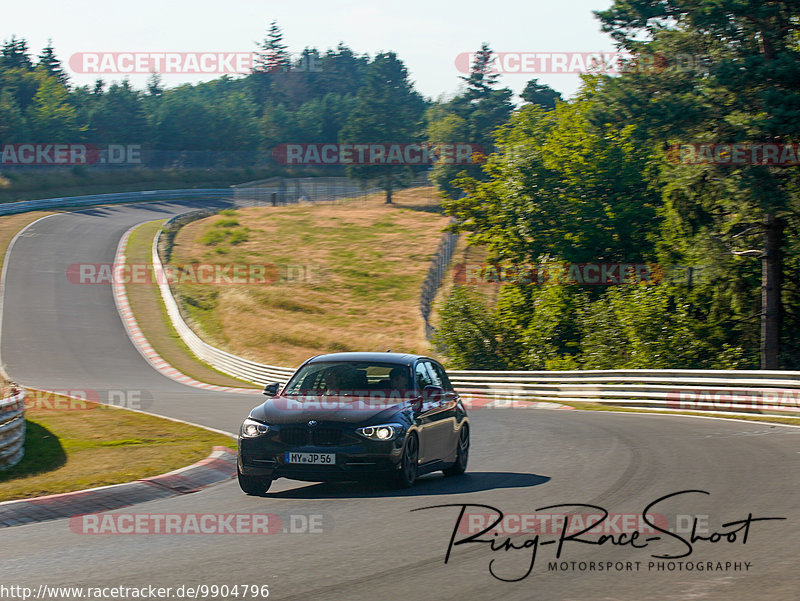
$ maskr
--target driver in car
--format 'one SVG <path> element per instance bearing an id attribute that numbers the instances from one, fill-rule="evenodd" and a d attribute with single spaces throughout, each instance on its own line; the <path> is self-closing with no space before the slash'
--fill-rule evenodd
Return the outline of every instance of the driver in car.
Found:
<path id="1" fill-rule="evenodd" d="M 408 384 L 407 369 L 399 366 L 393 368 L 390 372 L 390 385 L 392 390 L 401 391 L 405 392 L 408 388 Z"/>

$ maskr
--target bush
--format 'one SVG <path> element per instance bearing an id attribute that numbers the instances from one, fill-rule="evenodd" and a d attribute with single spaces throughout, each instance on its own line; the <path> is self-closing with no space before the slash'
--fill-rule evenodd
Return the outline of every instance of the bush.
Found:
<path id="1" fill-rule="evenodd" d="M 200 242 L 207 246 L 212 246 L 224 242 L 226 238 L 226 234 L 224 231 L 216 230 L 209 230 L 203 234 L 200 238 Z"/>
<path id="2" fill-rule="evenodd" d="M 440 326 L 434 337 L 434 344 L 450 358 L 449 366 L 455 369 L 507 369 L 512 367 L 519 350 L 514 348 L 514 338 L 511 331 L 505 328 L 494 311 L 489 308 L 486 302 L 476 291 L 468 287 L 456 285 L 440 309 Z"/>
<path id="3" fill-rule="evenodd" d="M 230 244 L 235 245 L 245 242 L 249 240 L 249 234 L 247 229 L 239 229 L 234 231 L 230 235 L 229 240 Z"/>

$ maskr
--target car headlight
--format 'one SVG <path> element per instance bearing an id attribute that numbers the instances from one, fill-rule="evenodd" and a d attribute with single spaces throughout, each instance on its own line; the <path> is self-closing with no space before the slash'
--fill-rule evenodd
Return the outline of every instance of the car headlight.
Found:
<path id="1" fill-rule="evenodd" d="M 252 438 L 266 434 L 269 430 L 269 426 L 260 422 L 254 420 L 250 418 L 246 418 L 242 424 L 240 433 L 243 438 Z"/>
<path id="2" fill-rule="evenodd" d="M 385 441 L 392 440 L 403 427 L 399 424 L 380 424 L 382 425 L 368 426 L 355 429 L 357 433 L 371 440 Z"/>

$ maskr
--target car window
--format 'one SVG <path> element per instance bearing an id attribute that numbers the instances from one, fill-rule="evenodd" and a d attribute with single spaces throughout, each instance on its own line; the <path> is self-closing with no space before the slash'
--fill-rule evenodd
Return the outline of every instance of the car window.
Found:
<path id="1" fill-rule="evenodd" d="M 418 388 L 420 392 L 428 385 L 434 385 L 430 374 L 424 361 L 421 361 L 417 363 L 415 370 L 415 377 Z"/>
<path id="2" fill-rule="evenodd" d="M 290 381 L 284 390 L 283 394 L 294 395 L 319 393 L 336 389 L 343 394 L 358 394 L 373 390 L 389 389 L 391 385 L 391 373 L 399 368 L 405 371 L 405 381 L 408 381 L 408 367 L 398 365 L 394 363 L 377 363 L 362 361 L 332 362 L 316 362 L 305 365 Z"/>
<path id="3" fill-rule="evenodd" d="M 437 364 L 432 362 L 428 362 L 429 367 L 434 377 L 434 381 L 440 382 L 435 385 L 441 386 L 445 391 L 452 391 L 453 389 L 451 384 L 444 370 L 441 366 Z"/>
<path id="4" fill-rule="evenodd" d="M 433 364 L 428 361 L 423 361 L 429 374 L 432 384 L 439 387 L 444 388 L 444 386 L 441 378 L 434 368 Z"/>

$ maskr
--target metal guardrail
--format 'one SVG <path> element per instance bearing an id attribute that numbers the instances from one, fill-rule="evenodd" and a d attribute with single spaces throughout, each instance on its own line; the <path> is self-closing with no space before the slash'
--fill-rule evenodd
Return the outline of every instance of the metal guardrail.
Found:
<path id="1" fill-rule="evenodd" d="M 4 203 L 0 204 L 0 216 L 36 210 L 143 202 L 151 202 L 175 200 L 231 200 L 238 206 L 258 205 L 269 204 L 272 199 L 272 188 L 246 187 L 237 186 L 228 188 L 149 190 L 33 200 Z M 284 189 L 281 204 L 296 202 L 305 198 L 311 200 L 333 200 L 345 197 L 370 193 L 378 189 L 363 190 L 347 178 L 327 178 L 338 182 L 332 187 L 325 187 L 307 181 L 315 178 L 297 178 L 297 182 L 290 178 L 272 178 L 282 182 L 275 185 Z"/>
<path id="2" fill-rule="evenodd" d="M 152 248 L 152 259 L 155 277 L 168 314 L 176 330 L 184 342 L 195 355 L 216 369 L 238 378 L 263 385 L 270 382 L 277 381 L 286 382 L 289 376 L 293 373 L 294 369 L 262 364 L 239 357 L 210 345 L 201 339 L 184 321 L 177 303 L 171 291 L 159 253 L 159 244 L 162 228 L 155 237 Z"/>
<path id="3" fill-rule="evenodd" d="M 13 396 L 0 400 L 0 470 L 16 465 L 22 458 L 24 454 L 25 432 L 25 408 L 24 404 L 25 394 L 24 388 Z"/>
<path id="4" fill-rule="evenodd" d="M 795 371 L 723 370 L 598 370 L 576 371 L 505 371 L 449 370 L 449 374 L 455 388 L 475 398 L 505 404 L 521 401 L 568 402 L 589 402 L 677 411 L 722 411 L 738 413 L 770 413 L 800 416 L 800 372 Z"/>
<path id="5" fill-rule="evenodd" d="M 233 196 L 233 191 L 229 188 L 221 189 L 189 189 L 155 190 L 129 192 L 45 199 L 14 202 L 0 204 L 0 215 L 7 215 L 36 210 L 91 206 L 107 204 L 118 204 L 135 202 L 194 199 L 208 199 L 215 200 L 228 199 Z"/>

